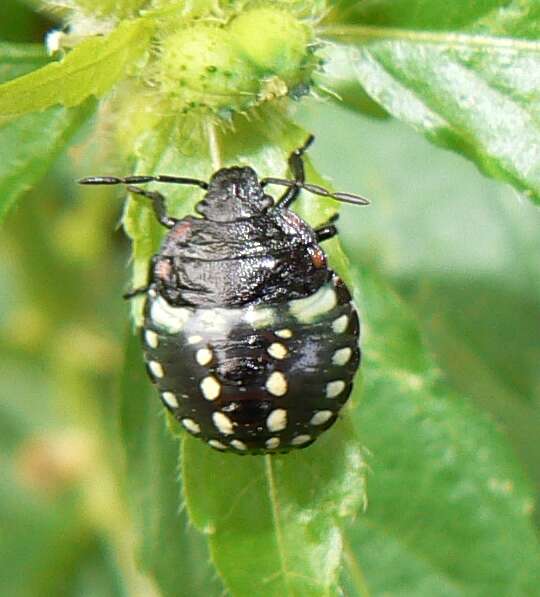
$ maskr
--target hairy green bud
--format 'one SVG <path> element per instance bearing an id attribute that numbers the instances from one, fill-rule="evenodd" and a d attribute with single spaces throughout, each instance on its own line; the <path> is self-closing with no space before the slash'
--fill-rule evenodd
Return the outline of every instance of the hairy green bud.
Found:
<path id="1" fill-rule="evenodd" d="M 249 109 L 267 100 L 288 94 L 296 96 L 299 88 L 307 89 L 311 81 L 311 75 L 316 62 L 311 50 L 312 34 L 308 26 L 287 12 L 274 8 L 258 8 L 246 11 L 225 24 L 200 22 L 162 38 L 154 71 L 154 78 L 158 88 L 169 99 L 173 109 L 185 112 L 200 108 L 206 109 L 224 116 Z"/>
<path id="2" fill-rule="evenodd" d="M 260 8 L 242 13 L 232 21 L 229 30 L 240 55 L 254 66 L 259 77 L 270 76 L 277 76 L 288 84 L 294 84 L 302 75 L 302 69 L 311 61 L 308 47 L 311 41 L 309 28 L 288 12 L 269 8 Z"/>
<path id="3" fill-rule="evenodd" d="M 250 64 L 240 58 L 235 47 L 231 42 L 229 33 L 225 29 L 210 25 L 200 24 L 180 31 L 164 39 L 161 48 L 161 55 L 157 77 L 163 92 L 167 94 L 185 111 L 195 108 L 204 107 L 216 111 L 232 107 L 239 109 L 246 106 L 256 98 L 258 87 L 258 80 Z"/>

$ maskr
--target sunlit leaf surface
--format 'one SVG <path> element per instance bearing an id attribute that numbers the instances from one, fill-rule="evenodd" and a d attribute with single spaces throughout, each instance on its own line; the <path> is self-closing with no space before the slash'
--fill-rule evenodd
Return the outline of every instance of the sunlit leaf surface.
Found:
<path id="1" fill-rule="evenodd" d="M 503 435 L 467 401 L 449 392 L 422 345 L 415 323 L 405 308 L 377 278 L 366 272 L 358 277 L 361 301 L 366 313 L 365 390 L 362 408 L 355 411 L 360 434 L 372 454 L 370 465 L 373 472 L 369 480 L 369 506 L 365 517 L 359 518 L 349 534 L 349 584 L 359 590 L 359 577 L 371 594 L 450 595 L 534 595 L 540 581 L 540 549 L 531 520 L 533 502 L 531 489 L 523 478 L 518 465 L 506 447 Z"/>
<path id="2" fill-rule="evenodd" d="M 44 174 L 75 133 L 93 112 L 93 105 L 88 103 L 78 108 L 69 110 L 59 107 L 50 109 L 42 113 L 26 115 L 8 124 L 0 126 L 0 222 L 14 204 L 18 197 L 31 188 Z M 47 58 L 41 46 L 28 44 L 12 44 L 2 43 L 0 47 L 0 81 L 10 80 L 46 63 Z"/>
<path id="3" fill-rule="evenodd" d="M 60 104 L 66 107 L 76 106 L 90 96 L 102 97 L 120 79 L 125 77 L 131 65 L 147 49 L 146 44 L 151 32 L 149 21 L 141 19 L 125 22 L 109 35 L 92 37 L 83 41 L 59 62 L 53 62 L 0 86 L 0 121 L 48 108 Z"/>
<path id="4" fill-rule="evenodd" d="M 348 58 L 354 66 L 359 83 L 367 93 L 392 115 L 408 123 L 434 142 L 464 154 L 475 162 L 484 173 L 509 182 L 535 202 L 540 202 L 540 93 L 540 44 L 538 40 L 540 24 L 538 3 L 527 1 L 508 9 L 506 2 L 455 3 L 450 11 L 447 3 L 406 0 L 398 3 L 386 1 L 359 5 L 341 2 L 332 17 L 337 21 L 325 29 L 326 34 L 352 44 Z"/>

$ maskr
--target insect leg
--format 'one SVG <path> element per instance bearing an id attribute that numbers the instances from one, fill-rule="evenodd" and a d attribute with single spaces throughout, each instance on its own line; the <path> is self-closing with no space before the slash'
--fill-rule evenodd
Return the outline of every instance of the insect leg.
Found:
<path id="1" fill-rule="evenodd" d="M 302 146 L 292 152 L 288 160 L 289 167 L 294 177 L 294 181 L 302 185 L 305 181 L 305 172 L 303 160 L 303 155 L 308 148 L 314 141 L 314 136 L 310 135 Z M 293 203 L 300 193 L 301 186 L 294 186 L 287 189 L 283 195 L 277 200 L 276 205 L 282 208 L 287 208 Z"/>
<path id="2" fill-rule="evenodd" d="M 147 286 L 145 287 L 141 287 L 133 289 L 123 294 L 122 297 L 127 300 L 129 300 L 137 296 L 144 294 L 148 291 L 149 287 Z"/>
<path id="3" fill-rule="evenodd" d="M 161 193 L 154 191 L 147 191 L 136 186 L 128 185 L 127 190 L 132 193 L 143 196 L 151 200 L 154 213 L 158 221 L 164 226 L 168 228 L 173 228 L 175 224 L 178 220 L 170 217 L 166 214 L 165 199 Z"/>
<path id="4" fill-rule="evenodd" d="M 337 229 L 333 224 L 328 226 L 322 227 L 316 230 L 317 238 L 318 243 L 332 238 L 338 233 Z"/>
<path id="5" fill-rule="evenodd" d="M 339 213 L 334 213 L 328 220 L 328 221 L 314 229 L 318 243 L 329 239 L 336 235 L 338 231 L 336 227 L 333 223 L 337 221 L 339 217 Z"/>
<path id="6" fill-rule="evenodd" d="M 122 295 L 124 299 L 128 300 L 140 295 L 145 294 L 150 288 L 151 284 L 149 282 L 146 286 L 142 287 L 135 288 L 128 291 Z M 159 258 L 159 255 L 154 255 L 151 259 L 149 265 L 148 279 L 152 281 L 152 273 Z"/>

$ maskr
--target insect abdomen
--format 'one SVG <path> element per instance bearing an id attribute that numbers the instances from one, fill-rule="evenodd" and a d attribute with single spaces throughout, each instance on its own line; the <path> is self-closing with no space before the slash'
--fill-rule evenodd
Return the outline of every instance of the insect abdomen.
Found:
<path id="1" fill-rule="evenodd" d="M 159 389 L 164 403 L 187 431 L 219 450 L 254 454 L 281 451 L 308 446 L 326 429 L 334 423 L 340 410 L 351 394 L 353 378 L 360 362 L 358 317 L 347 288 L 334 273 L 329 282 L 307 298 L 282 303 L 241 308 L 208 308 L 172 307 L 160 296 L 151 290 L 148 297 L 143 335 L 144 351 L 150 376 Z"/>

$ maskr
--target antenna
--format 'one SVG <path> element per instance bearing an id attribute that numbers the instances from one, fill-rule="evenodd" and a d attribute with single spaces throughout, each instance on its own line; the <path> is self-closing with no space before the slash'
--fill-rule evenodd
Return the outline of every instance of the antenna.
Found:
<path id="1" fill-rule="evenodd" d="M 266 178 L 261 181 L 261 186 L 265 186 L 271 184 L 283 186 L 287 187 L 303 189 L 316 195 L 332 198 L 339 201 L 356 205 L 366 205 L 371 204 L 369 200 L 357 194 L 342 192 L 335 192 L 333 193 L 318 185 L 306 183 L 299 181 L 294 181 L 277 178 Z"/>
<path id="2" fill-rule="evenodd" d="M 79 179 L 77 182 L 82 185 L 99 185 L 138 184 L 150 182 L 156 182 L 198 186 L 203 189 L 208 189 L 208 183 L 198 179 L 165 175 L 136 175 L 125 177 L 101 176 L 93 176 Z"/>

